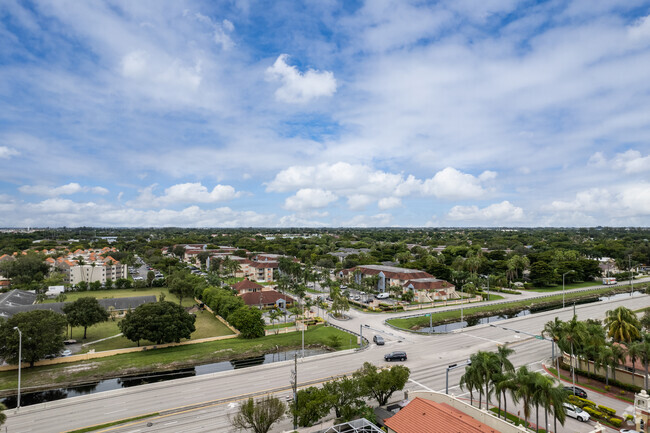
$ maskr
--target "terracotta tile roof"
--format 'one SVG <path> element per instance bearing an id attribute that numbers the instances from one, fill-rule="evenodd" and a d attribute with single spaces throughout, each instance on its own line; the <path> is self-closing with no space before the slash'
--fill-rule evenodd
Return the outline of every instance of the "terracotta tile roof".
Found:
<path id="1" fill-rule="evenodd" d="M 233 289 L 238 291 L 239 293 L 243 290 L 260 290 L 264 287 L 263 286 L 256 283 L 247 279 L 245 279 L 233 285 L 232 286 Z"/>
<path id="2" fill-rule="evenodd" d="M 404 285 L 404 287 L 409 287 L 407 286 L 412 285 L 414 289 L 419 290 L 438 290 L 451 288 L 455 287 L 447 281 L 434 278 L 419 278 L 408 280 Z"/>
<path id="3" fill-rule="evenodd" d="M 384 421 L 385 425 L 397 433 L 499 433 L 499 431 L 480 422 L 463 412 L 444 403 L 437 403 L 432 401 L 419 398 L 415 398 L 395 415 L 389 418 Z"/>
<path id="4" fill-rule="evenodd" d="M 267 290 L 269 291 L 253 292 L 249 292 L 239 295 L 244 301 L 248 305 L 254 306 L 262 304 L 263 305 L 272 305 L 276 303 L 279 299 L 284 299 L 288 305 L 294 302 L 294 299 L 289 296 L 280 293 L 274 290 Z"/>

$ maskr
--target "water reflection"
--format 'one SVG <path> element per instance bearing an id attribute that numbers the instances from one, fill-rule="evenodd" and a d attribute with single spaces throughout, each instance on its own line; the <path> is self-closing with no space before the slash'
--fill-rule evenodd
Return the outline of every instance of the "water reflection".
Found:
<path id="1" fill-rule="evenodd" d="M 213 373 L 293 359 L 295 353 L 301 355 L 302 350 L 291 350 L 289 351 L 278 351 L 258 356 L 207 364 L 165 372 L 160 372 L 129 376 L 113 379 L 109 379 L 87 384 L 72 387 L 55 389 L 38 392 L 21 393 L 21 406 L 25 406 L 73 397 L 116 389 L 125 388 L 151 383 Z M 4 398 L 0 401 L 8 408 L 16 408 L 16 395 Z M 326 349 L 305 349 L 304 356 L 310 356 L 327 353 Z"/>

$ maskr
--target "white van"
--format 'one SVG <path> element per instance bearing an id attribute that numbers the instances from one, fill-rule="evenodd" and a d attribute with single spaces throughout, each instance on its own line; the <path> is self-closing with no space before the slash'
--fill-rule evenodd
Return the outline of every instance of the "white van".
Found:
<path id="1" fill-rule="evenodd" d="M 388 292 L 384 292 L 376 295 L 376 298 L 379 299 L 386 299 L 390 297 L 390 294 Z"/>

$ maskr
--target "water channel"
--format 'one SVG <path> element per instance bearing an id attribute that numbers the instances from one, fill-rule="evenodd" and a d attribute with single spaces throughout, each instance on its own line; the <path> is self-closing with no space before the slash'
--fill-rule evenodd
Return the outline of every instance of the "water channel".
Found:
<path id="1" fill-rule="evenodd" d="M 21 407 L 41 403 L 111 390 L 130 387 L 150 383 L 202 375 L 288 360 L 292 360 L 295 353 L 300 357 L 303 352 L 299 349 L 265 354 L 256 357 L 206 364 L 165 372 L 144 374 L 104 380 L 93 383 L 64 388 L 59 388 L 36 392 L 21 393 Z M 0 400 L 7 408 L 16 408 L 16 395 Z M 326 353 L 326 349 L 305 349 L 304 353 L 306 357 Z"/>
<path id="2" fill-rule="evenodd" d="M 541 312 L 549 311 L 562 308 L 561 305 L 556 305 L 532 310 L 528 309 L 523 310 L 515 314 L 507 315 L 495 315 L 487 317 L 477 318 L 470 318 L 464 321 L 458 321 L 432 327 L 426 327 L 418 329 L 417 332 L 424 333 L 447 333 L 455 330 L 478 325 L 492 323 L 499 321 L 528 315 Z M 610 301 L 630 297 L 630 293 L 620 293 L 612 296 L 584 300 L 575 302 L 576 305 L 591 303 L 602 301 Z M 636 291 L 631 294 L 635 296 L 641 294 L 641 292 Z M 574 305 L 572 302 L 566 304 L 570 306 Z"/>

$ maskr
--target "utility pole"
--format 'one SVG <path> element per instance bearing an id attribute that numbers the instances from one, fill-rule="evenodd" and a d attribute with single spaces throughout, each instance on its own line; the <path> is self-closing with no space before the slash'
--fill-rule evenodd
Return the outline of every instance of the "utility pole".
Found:
<path id="1" fill-rule="evenodd" d="M 294 370 L 291 371 L 291 381 L 293 392 L 293 404 L 294 408 L 293 421 L 293 426 L 294 430 L 297 430 L 297 353 L 294 353 Z"/>
<path id="2" fill-rule="evenodd" d="M 632 282 L 633 276 L 631 269 L 631 255 L 628 255 L 628 267 L 630 286 L 630 296 L 632 296 L 633 290 L 633 286 Z"/>

